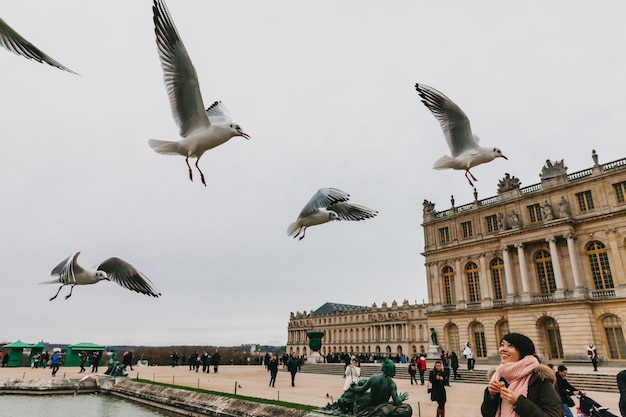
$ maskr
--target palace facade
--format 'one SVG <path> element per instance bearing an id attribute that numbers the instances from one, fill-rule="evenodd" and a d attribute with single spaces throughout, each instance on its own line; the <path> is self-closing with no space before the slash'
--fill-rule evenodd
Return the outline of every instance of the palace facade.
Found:
<path id="1" fill-rule="evenodd" d="M 338 352 L 352 353 L 413 354 L 426 352 L 430 343 L 428 329 L 433 328 L 441 348 L 460 353 L 466 341 L 471 341 L 477 361 L 498 361 L 498 343 L 506 332 L 521 332 L 532 338 L 542 359 L 556 362 L 586 360 L 586 345 L 594 342 L 601 360 L 626 361 L 626 342 L 624 336 L 626 311 L 626 158 L 603 164 L 598 164 L 598 155 L 593 151 L 593 167 L 569 174 L 563 161 L 547 161 L 541 170 L 539 183 L 523 187 L 518 179 L 507 174 L 500 180 L 496 196 L 479 200 L 475 191 L 473 202 L 456 207 L 451 199 L 451 208 L 436 212 L 434 204 L 424 199 L 423 208 L 424 255 L 429 301 L 426 305 L 397 304 L 367 307 L 326 303 L 316 311 L 291 313 L 288 331 L 287 351 L 305 354 L 308 347 L 306 332 L 310 330 L 325 330 L 321 353 Z"/>
<path id="2" fill-rule="evenodd" d="M 548 361 L 587 360 L 586 347 L 590 342 L 596 344 L 600 360 L 626 360 L 626 344 L 624 338 L 624 324 L 626 317 L 626 158 L 600 165 L 594 150 L 592 168 L 568 174 L 563 161 L 547 161 L 540 174 L 541 183 L 521 188 L 519 180 L 507 174 L 500 182 L 497 196 L 479 200 L 464 205 L 437 212 L 431 202 L 424 201 L 424 253 L 429 294 L 428 325 L 436 330 L 443 348 L 458 351 L 468 341 L 472 342 L 477 360 L 497 360 L 499 341 L 504 333 L 515 332 L 526 334 L 535 342 L 539 356 Z"/>
<path id="3" fill-rule="evenodd" d="M 288 330 L 287 352 L 301 355 L 310 353 L 308 345 L 307 332 L 313 330 L 325 332 L 320 354 L 325 355 L 332 353 L 371 354 L 386 356 L 403 354 L 409 356 L 427 351 L 428 343 L 428 332 L 425 305 L 409 304 L 407 299 L 399 306 L 395 300 L 389 307 L 384 301 L 379 308 L 375 303 L 370 307 L 331 303 L 326 303 L 315 311 L 291 313 Z"/>

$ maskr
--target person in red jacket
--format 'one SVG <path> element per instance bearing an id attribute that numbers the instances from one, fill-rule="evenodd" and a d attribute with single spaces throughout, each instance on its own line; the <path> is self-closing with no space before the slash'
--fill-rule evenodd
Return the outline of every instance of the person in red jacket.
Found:
<path id="1" fill-rule="evenodd" d="M 417 360 L 416 365 L 417 363 L 417 368 L 420 375 L 420 382 L 423 386 L 425 381 L 424 376 L 425 372 L 427 368 L 427 364 L 424 356 L 422 354 Z"/>

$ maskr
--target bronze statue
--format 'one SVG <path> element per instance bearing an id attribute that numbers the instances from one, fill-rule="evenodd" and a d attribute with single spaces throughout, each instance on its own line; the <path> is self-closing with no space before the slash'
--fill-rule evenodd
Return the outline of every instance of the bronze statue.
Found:
<path id="1" fill-rule="evenodd" d="M 324 409 L 328 411 L 333 411 L 338 414 L 346 414 L 355 415 L 361 417 L 381 417 L 385 416 L 402 417 L 410 417 L 412 414 L 412 409 L 410 405 L 402 402 L 408 399 L 408 393 L 398 394 L 396 385 L 392 378 L 396 375 L 395 365 L 391 360 L 385 359 L 382 364 L 382 374 L 376 374 L 367 379 L 360 380 L 358 384 L 353 384 L 339 399 L 336 403 L 327 405 Z"/>
<path id="2" fill-rule="evenodd" d="M 114 377 L 118 377 L 127 376 L 128 374 L 124 372 L 124 365 L 117 360 L 118 356 L 116 352 L 114 352 L 108 362 L 108 367 L 104 374 Z"/>
<path id="3" fill-rule="evenodd" d="M 431 340 L 434 346 L 438 345 L 437 337 L 435 329 L 431 327 L 430 330 L 430 334 Z"/>

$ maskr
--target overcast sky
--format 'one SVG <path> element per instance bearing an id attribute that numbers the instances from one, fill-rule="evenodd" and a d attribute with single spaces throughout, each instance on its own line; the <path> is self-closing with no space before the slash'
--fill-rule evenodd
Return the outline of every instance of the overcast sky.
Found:
<path id="1" fill-rule="evenodd" d="M 121 344 L 286 344 L 289 312 L 314 310 L 326 302 L 366 305 L 427 299 L 423 252 L 422 200 L 429 199 L 439 211 L 449 208 L 452 194 L 458 206 L 473 201 L 473 191 L 460 171 L 433 171 L 433 162 L 448 151 L 438 122 L 420 101 L 413 84 L 423 82 L 443 92 L 466 112 L 482 144 L 500 147 L 509 160 L 500 159 L 473 169 L 480 200 L 496 194 L 498 180 L 508 173 L 519 178 L 524 186 L 536 184 L 545 159 L 564 160 L 570 173 L 592 166 L 591 149 L 596 149 L 602 163 L 625 157 L 626 69 L 626 2 L 530 1 L 513 3 L 498 1 L 213 1 L 169 0 L 167 4 L 199 76 L 205 106 L 221 99 L 252 140 L 236 138 L 206 153 L 200 161 L 208 185 L 189 181 L 183 157 L 158 155 L 147 146 L 147 139 L 178 140 L 178 128 L 172 118 L 155 42 L 150 0 L 113 0 L 102 3 L 80 0 L 0 0 L 0 17 L 30 41 L 80 76 L 25 59 L 1 48 L 0 199 L 1 282 L 0 287 L 0 341 Z M 72 298 L 47 301 L 59 287 L 36 284 L 49 279 L 52 268 L 75 251 L 81 251 L 80 264 L 91 267 L 111 256 L 122 257 L 145 273 L 164 295 L 158 299 L 135 293 L 109 282 L 75 288 Z M 352 201 L 380 211 L 376 218 L 360 222 L 337 222 L 310 228 L 302 242 L 288 237 L 285 231 L 311 197 L 321 187 L 336 187 L 351 194 Z"/>

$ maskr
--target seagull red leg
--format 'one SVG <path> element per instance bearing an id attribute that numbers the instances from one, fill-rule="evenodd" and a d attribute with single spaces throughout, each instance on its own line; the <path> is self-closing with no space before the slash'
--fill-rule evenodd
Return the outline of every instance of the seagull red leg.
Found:
<path id="1" fill-rule="evenodd" d="M 201 182 L 206 186 L 205 178 L 202 171 L 201 170 L 198 165 L 199 159 L 200 159 L 199 156 L 196 160 L 195 165 L 197 169 L 201 176 Z"/>
<path id="2" fill-rule="evenodd" d="M 191 181 L 193 181 L 192 170 L 189 164 L 188 159 L 189 158 L 187 155 L 185 162 L 186 160 L 186 163 L 188 167 L 189 177 Z"/>
<path id="3" fill-rule="evenodd" d="M 66 299 L 70 298 L 71 297 L 74 286 L 74 285 L 75 284 L 71 285 L 70 292 L 65 298 Z"/>
<path id="4" fill-rule="evenodd" d="M 471 186 L 473 187 L 474 186 L 472 182 L 468 176 L 468 173 L 473 178 L 475 179 L 471 173 L 470 174 L 469 169 L 466 169 L 466 171 L 465 176 L 468 181 L 470 185 Z"/>
<path id="5" fill-rule="evenodd" d="M 49 299 L 51 301 L 55 299 L 56 297 L 57 299 L 57 297 L 64 285 L 61 285 L 58 290 L 56 294 L 54 296 Z"/>

